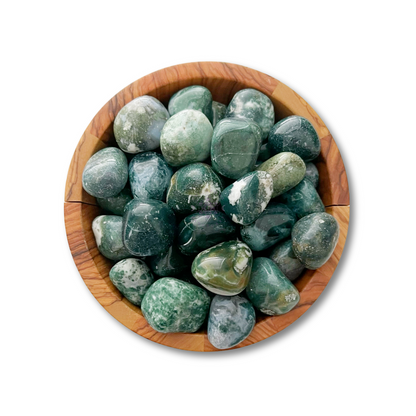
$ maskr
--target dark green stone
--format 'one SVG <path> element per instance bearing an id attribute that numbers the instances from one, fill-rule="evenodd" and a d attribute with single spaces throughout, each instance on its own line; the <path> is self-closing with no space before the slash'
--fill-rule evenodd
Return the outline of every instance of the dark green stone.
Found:
<path id="1" fill-rule="evenodd" d="M 112 197 L 104 198 L 96 198 L 98 205 L 105 210 L 115 215 L 123 216 L 124 212 L 125 205 L 133 199 L 133 197 L 129 186 L 126 186 L 120 193 Z"/>
<path id="2" fill-rule="evenodd" d="M 183 275 L 188 271 L 190 272 L 192 260 L 187 257 L 183 255 L 176 244 L 170 247 L 167 251 L 155 256 L 150 257 L 149 262 L 150 267 L 155 274 L 160 277 L 175 277 L 179 278 Z"/>
<path id="3" fill-rule="evenodd" d="M 271 158 L 274 155 L 270 152 L 267 141 L 266 143 L 262 144 L 258 157 L 257 161 L 256 163 L 260 161 L 260 162 L 265 161 Z"/>
<path id="4" fill-rule="evenodd" d="M 319 184 L 319 172 L 316 166 L 316 165 L 311 162 L 309 162 L 304 165 L 306 165 L 306 169 L 305 178 L 309 179 L 312 183 L 315 188 L 317 188 Z"/>
<path id="5" fill-rule="evenodd" d="M 292 246 L 292 239 L 279 243 L 276 247 L 275 246 L 269 256 L 271 260 L 275 262 L 279 268 L 288 279 L 292 281 L 299 277 L 305 268 L 301 262 L 297 258 L 293 251 Z"/>
<path id="6" fill-rule="evenodd" d="M 225 117 L 227 106 L 221 103 L 214 101 L 212 103 L 213 118 L 212 123 L 213 127 L 215 127 L 217 123 Z"/>

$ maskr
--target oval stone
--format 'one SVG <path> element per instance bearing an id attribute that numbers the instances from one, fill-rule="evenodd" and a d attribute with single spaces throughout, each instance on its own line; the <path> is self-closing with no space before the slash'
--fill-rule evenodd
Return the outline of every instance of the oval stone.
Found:
<path id="1" fill-rule="evenodd" d="M 120 193 L 112 197 L 102 198 L 96 198 L 98 205 L 105 210 L 115 215 L 123 216 L 124 212 L 125 205 L 133 199 L 133 197 L 129 186 L 126 186 Z"/>
<path id="2" fill-rule="evenodd" d="M 158 148 L 160 144 L 160 137 L 162 129 L 169 117 L 168 111 L 160 101 L 153 97 L 145 95 L 145 96 L 138 97 L 127 104 L 119 111 L 115 119 L 113 128 L 116 141 L 119 147 L 125 152 L 134 154 Z"/>
<path id="3" fill-rule="evenodd" d="M 281 315 L 286 313 L 293 309 L 298 304 L 300 297 L 298 290 L 282 272 L 273 261 L 268 258 L 260 257 L 254 260 L 251 278 L 246 290 L 247 296 L 254 306 L 262 312 L 268 315 Z"/>
<path id="4" fill-rule="evenodd" d="M 213 127 L 215 127 L 217 123 L 225 117 L 227 106 L 221 103 L 214 101 L 212 103 L 213 118 L 212 123 Z"/>
<path id="5" fill-rule="evenodd" d="M 306 165 L 306 169 L 305 178 L 309 179 L 312 183 L 315 188 L 317 188 L 319 184 L 319 172 L 316 166 L 316 165 L 311 162 L 309 162 L 304 165 Z"/>
<path id="6" fill-rule="evenodd" d="M 120 149 L 113 147 L 107 147 L 94 154 L 87 162 L 83 171 L 82 178 L 82 184 L 85 191 L 92 196 L 102 198 L 112 197 L 120 193 L 126 185 L 128 177 L 128 169 L 126 157 Z"/>
<path id="7" fill-rule="evenodd" d="M 308 215 L 299 220 L 292 229 L 292 235 L 293 251 L 302 264 L 308 269 L 314 270 L 319 268 L 329 260 L 337 244 L 339 236 L 339 226 L 337 220 L 330 214 L 323 212 Z"/>
<path id="8" fill-rule="evenodd" d="M 145 318 L 152 328 L 159 332 L 166 333 L 178 332 L 191 333 L 198 331 L 206 319 L 209 309 L 211 299 L 207 293 L 202 289 L 192 284 L 173 278 L 166 277 L 158 280 L 154 283 L 146 293 L 140 307 Z"/>
<path id="9" fill-rule="evenodd" d="M 172 245 L 167 251 L 155 256 L 149 257 L 149 263 L 150 267 L 154 274 L 160 277 L 175 277 L 179 278 L 187 272 L 190 272 L 192 260 L 182 254 L 177 245 Z"/>
<path id="10" fill-rule="evenodd" d="M 288 279 L 292 281 L 299 277 L 305 268 L 301 262 L 297 258 L 293 251 L 292 246 L 292 241 L 291 239 L 280 243 L 274 248 L 270 254 L 269 258 L 276 263 L 279 268 Z"/>
<path id="11" fill-rule="evenodd" d="M 256 321 L 255 310 L 249 301 L 243 297 L 239 296 L 228 297 L 217 295 L 212 300 L 209 313 L 207 334 L 210 342 L 216 349 L 226 349 L 231 348 L 239 344 L 249 336 L 254 327 Z"/>

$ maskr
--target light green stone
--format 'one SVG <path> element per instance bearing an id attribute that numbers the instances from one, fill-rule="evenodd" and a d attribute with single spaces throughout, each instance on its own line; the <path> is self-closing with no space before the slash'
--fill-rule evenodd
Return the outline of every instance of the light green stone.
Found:
<path id="1" fill-rule="evenodd" d="M 217 123 L 225 117 L 227 106 L 221 103 L 214 101 L 212 103 L 213 118 L 212 123 L 213 127 L 215 127 Z"/>

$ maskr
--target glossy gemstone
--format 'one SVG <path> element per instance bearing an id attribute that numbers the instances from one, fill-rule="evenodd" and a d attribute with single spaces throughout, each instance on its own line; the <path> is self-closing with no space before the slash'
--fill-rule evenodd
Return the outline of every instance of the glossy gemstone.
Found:
<path id="1" fill-rule="evenodd" d="M 124 212 L 124 208 L 126 204 L 132 200 L 133 198 L 129 185 L 127 185 L 120 193 L 112 197 L 102 198 L 96 198 L 98 205 L 103 209 L 115 215 L 123 216 Z"/>
<path id="2" fill-rule="evenodd" d="M 214 101 L 212 103 L 213 118 L 212 123 L 213 127 L 215 127 L 217 123 L 225 117 L 227 106 L 221 103 Z"/>
<path id="3" fill-rule="evenodd" d="M 280 243 L 274 248 L 270 254 L 269 258 L 276 263 L 279 268 L 288 279 L 292 281 L 299 277 L 305 268 L 301 262 L 297 258 L 293 251 L 292 246 L 292 241 L 291 239 Z"/>
<path id="4" fill-rule="evenodd" d="M 257 161 L 265 161 L 271 158 L 274 155 L 270 152 L 267 141 L 266 143 L 262 144 L 258 157 Z"/>
<path id="5" fill-rule="evenodd" d="M 319 173 L 317 168 L 316 165 L 311 162 L 309 162 L 304 165 L 306 165 L 306 169 L 305 178 L 309 179 L 312 183 L 315 188 L 317 188 L 319 184 Z"/>
<path id="6" fill-rule="evenodd" d="M 167 251 L 155 256 L 149 257 L 149 263 L 150 267 L 154 274 L 160 277 L 175 277 L 179 278 L 187 272 L 191 273 L 190 272 L 192 260 L 182 254 L 177 245 L 172 245 Z"/>

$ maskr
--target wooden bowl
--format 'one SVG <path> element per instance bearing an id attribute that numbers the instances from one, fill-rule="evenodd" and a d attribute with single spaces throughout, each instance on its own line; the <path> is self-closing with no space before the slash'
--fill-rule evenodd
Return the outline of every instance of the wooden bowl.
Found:
<path id="1" fill-rule="evenodd" d="M 323 291 L 332 275 L 341 257 L 347 234 L 349 219 L 349 194 L 347 177 L 342 159 L 336 144 L 325 125 L 315 111 L 307 104 L 305 100 L 284 84 L 266 74 L 239 65 L 216 62 L 202 62 L 178 65 L 160 70 L 141 78 L 125 88 L 104 105 L 86 129 L 74 153 L 68 173 L 65 194 L 64 212 L 67 236 L 71 252 L 80 274 L 88 288 L 101 305 L 114 317 L 132 331 L 150 340 L 167 346 L 185 350 L 202 351 L 216 351 L 208 340 L 206 331 L 190 334 L 177 333 L 163 334 L 152 329 L 143 316 L 140 309 L 127 301 L 113 285 L 108 276 L 113 263 L 101 255 L 97 249 L 91 226 L 94 218 L 102 213 L 95 200 L 82 189 L 82 172 L 87 161 L 97 151 L 107 146 L 116 146 L 113 131 L 113 122 L 116 115 L 122 107 L 136 97 L 143 95 L 150 95 L 158 99 L 167 106 L 169 98 L 180 89 L 192 85 L 203 85 L 211 91 L 214 100 L 227 105 L 236 92 L 245 88 L 254 88 L 266 94 L 273 101 L 277 121 L 289 115 L 297 115 L 305 117 L 312 123 L 319 135 L 322 149 L 319 157 L 316 161 L 320 176 L 319 192 L 328 212 L 336 218 L 340 226 L 340 236 L 336 249 L 328 262 L 316 271 L 307 271 L 294 283 L 300 293 L 300 301 L 296 308 L 282 316 L 267 316 L 259 314 L 254 330 L 247 339 L 234 348 L 239 348 L 256 343 L 273 335 L 287 327 L 303 314 L 315 301 Z"/>

